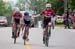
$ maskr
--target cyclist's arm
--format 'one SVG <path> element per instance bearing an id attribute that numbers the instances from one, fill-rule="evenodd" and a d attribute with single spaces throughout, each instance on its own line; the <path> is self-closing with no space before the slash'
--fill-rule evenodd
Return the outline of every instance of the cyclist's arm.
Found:
<path id="1" fill-rule="evenodd" d="M 40 17 L 40 14 L 36 15 L 33 15 L 34 18 Z"/>
<path id="2" fill-rule="evenodd" d="M 11 23 L 15 22 L 14 21 L 14 18 L 12 17 Z"/>
<path id="3" fill-rule="evenodd" d="M 22 24 L 22 18 L 20 18 L 20 24 Z"/>
<path id="4" fill-rule="evenodd" d="M 36 16 L 34 14 L 34 18 L 35 17 L 39 17 L 44 14 L 44 9 L 41 13 L 36 15 Z"/>
<path id="5" fill-rule="evenodd" d="M 11 23 L 14 23 L 14 18 L 15 14 L 13 12 L 12 16 L 12 20 Z"/>
<path id="6" fill-rule="evenodd" d="M 20 24 L 22 24 L 22 14 L 20 13 L 19 17 L 20 15 Z"/>
<path id="7" fill-rule="evenodd" d="M 22 17 L 22 25 L 24 25 L 24 17 Z"/>
<path id="8" fill-rule="evenodd" d="M 20 24 L 22 24 L 22 15 L 20 18 Z"/>

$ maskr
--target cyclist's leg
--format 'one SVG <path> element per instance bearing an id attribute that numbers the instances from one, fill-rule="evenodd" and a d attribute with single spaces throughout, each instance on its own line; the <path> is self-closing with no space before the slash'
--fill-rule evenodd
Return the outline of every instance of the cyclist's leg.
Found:
<path id="1" fill-rule="evenodd" d="M 66 25 L 69 29 L 70 28 L 68 18 L 66 21 Z"/>
<path id="2" fill-rule="evenodd" d="M 54 24 L 52 25 L 54 30 L 55 22 L 55 21 L 54 19 L 52 23 Z"/>
<path id="3" fill-rule="evenodd" d="M 46 32 L 46 28 L 47 24 L 45 21 L 43 24 L 43 41 L 45 41 Z"/>
<path id="4" fill-rule="evenodd" d="M 47 25 L 43 24 L 43 44 L 45 44 L 45 40 L 46 34 L 46 26 Z"/>
<path id="5" fill-rule="evenodd" d="M 12 26 L 12 39 L 14 36 L 14 26 Z"/>
<path id="6" fill-rule="evenodd" d="M 54 20 L 51 20 L 51 17 L 48 21 L 48 24 L 50 23 L 52 24 L 48 25 L 48 30 L 48 34 L 46 35 L 50 36 L 51 34 L 51 26 L 54 30 Z"/>
<path id="7" fill-rule="evenodd" d="M 14 21 L 12 25 L 12 39 L 14 37 L 15 29 L 15 19 L 12 21 Z"/>
<path id="8" fill-rule="evenodd" d="M 64 26 L 66 30 L 67 27 L 67 20 L 64 20 Z"/>
<path id="9" fill-rule="evenodd" d="M 26 29 L 26 39 L 29 40 L 28 35 L 29 37 L 29 26 L 27 26 Z"/>
<path id="10" fill-rule="evenodd" d="M 53 30 L 54 29 L 55 19 L 55 17 L 52 17 L 51 19 L 52 25 Z"/>
<path id="11" fill-rule="evenodd" d="M 26 21 L 24 18 L 25 29 L 24 33 L 25 31 L 24 35 L 27 39 L 28 29 L 29 21 Z"/>
<path id="12" fill-rule="evenodd" d="M 22 30 L 22 34 L 20 35 L 23 35 L 24 31 L 23 33 L 24 27 L 24 25 L 22 25 L 21 30 Z"/>
<path id="13" fill-rule="evenodd" d="M 70 21 L 68 19 L 68 29 L 70 29 Z"/>
<path id="14" fill-rule="evenodd" d="M 45 36 L 46 28 L 48 22 L 46 18 L 44 18 L 42 22 L 43 26 L 43 38 Z"/>
<path id="15" fill-rule="evenodd" d="M 54 22 L 52 20 L 52 27 L 54 30 Z"/>
<path id="16" fill-rule="evenodd" d="M 24 32 L 23 39 L 28 39 L 29 32 L 27 31 L 29 30 L 28 26 L 26 26 Z"/>
<path id="17" fill-rule="evenodd" d="M 17 25 L 18 23 L 18 31 L 17 29 L 18 33 L 18 38 L 20 34 L 20 19 L 18 19 L 19 20 L 16 20 Z"/>
<path id="18" fill-rule="evenodd" d="M 50 21 L 50 18 L 44 18 L 43 23 L 43 39 L 45 37 L 46 33 L 46 27 Z"/>
<path id="19" fill-rule="evenodd" d="M 45 36 L 46 29 L 46 25 L 44 25 L 43 28 L 43 35 Z"/>
<path id="20" fill-rule="evenodd" d="M 24 31 L 23 39 L 26 39 L 26 27 L 25 25 L 23 29 Z"/>
<path id="21" fill-rule="evenodd" d="M 20 35 L 20 23 L 18 26 L 18 38 Z"/>
<path id="22" fill-rule="evenodd" d="M 29 29 L 31 25 L 31 21 L 28 21 L 27 26 L 27 31 L 26 29 L 27 36 L 27 40 L 29 40 L 28 35 L 29 37 Z"/>

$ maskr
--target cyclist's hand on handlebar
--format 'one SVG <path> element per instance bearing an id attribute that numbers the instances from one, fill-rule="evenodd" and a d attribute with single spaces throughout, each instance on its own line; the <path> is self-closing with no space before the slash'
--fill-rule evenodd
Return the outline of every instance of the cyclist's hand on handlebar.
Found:
<path id="1" fill-rule="evenodd" d="M 10 26 L 15 26 L 15 23 L 13 22 L 9 23 L 12 25 Z"/>
<path id="2" fill-rule="evenodd" d="M 38 16 L 34 15 L 33 14 L 33 18 L 36 18 Z"/>
<path id="3" fill-rule="evenodd" d="M 49 22 L 48 25 L 52 25 L 52 22 Z"/>
<path id="4" fill-rule="evenodd" d="M 24 24 L 20 24 L 21 28 Z"/>
<path id="5" fill-rule="evenodd" d="M 39 14 L 35 16 L 39 17 L 41 15 Z"/>

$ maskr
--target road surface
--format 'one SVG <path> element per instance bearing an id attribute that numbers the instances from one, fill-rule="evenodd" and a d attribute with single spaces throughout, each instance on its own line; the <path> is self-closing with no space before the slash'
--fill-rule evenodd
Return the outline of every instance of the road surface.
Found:
<path id="1" fill-rule="evenodd" d="M 11 37 L 11 29 L 12 31 L 11 27 L 0 27 L 0 49 L 75 49 L 75 30 L 73 29 L 65 29 L 62 27 L 55 27 L 54 31 L 53 29 L 52 32 L 49 42 L 49 47 L 45 47 L 45 46 L 42 41 L 42 36 L 43 32 L 42 34 L 42 29 L 40 28 L 31 28 L 30 30 L 29 41 L 25 43 L 27 44 L 25 45 L 23 45 L 23 41 L 22 36 L 21 34 L 19 38 L 17 38 L 17 42 L 14 46 L 13 39 Z"/>

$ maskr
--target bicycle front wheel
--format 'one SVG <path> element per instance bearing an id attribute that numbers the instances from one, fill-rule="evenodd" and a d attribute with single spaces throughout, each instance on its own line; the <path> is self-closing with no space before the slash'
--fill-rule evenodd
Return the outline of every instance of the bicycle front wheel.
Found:
<path id="1" fill-rule="evenodd" d="M 14 45 L 16 42 L 16 38 L 14 38 Z"/>

